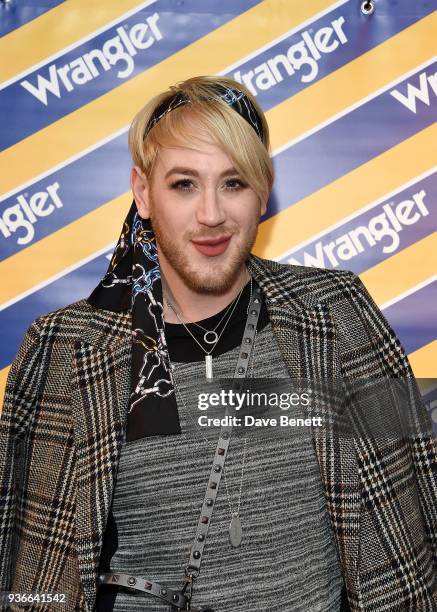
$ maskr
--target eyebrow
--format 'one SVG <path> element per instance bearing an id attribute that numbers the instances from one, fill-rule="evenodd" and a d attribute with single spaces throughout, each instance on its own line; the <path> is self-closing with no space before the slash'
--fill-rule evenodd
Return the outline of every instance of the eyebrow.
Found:
<path id="1" fill-rule="evenodd" d="M 176 173 L 186 175 L 199 177 L 198 171 L 192 168 L 187 167 L 183 166 L 175 166 L 166 173 L 164 178 L 166 178 L 172 174 Z M 220 177 L 223 177 L 232 175 L 239 174 L 235 167 L 231 167 L 224 170 L 220 175 Z"/>

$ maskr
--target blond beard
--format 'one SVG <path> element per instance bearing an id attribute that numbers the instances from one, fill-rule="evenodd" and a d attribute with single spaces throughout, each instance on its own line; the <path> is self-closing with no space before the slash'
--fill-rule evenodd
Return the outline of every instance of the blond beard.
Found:
<path id="1" fill-rule="evenodd" d="M 198 266 L 194 266 L 186 252 L 167 238 L 165 230 L 151 212 L 150 221 L 156 238 L 158 249 L 165 257 L 167 261 L 189 289 L 196 292 L 220 295 L 231 289 L 240 275 L 256 239 L 258 223 L 253 224 L 249 229 L 242 245 L 225 263 L 205 264 L 200 270 Z"/>

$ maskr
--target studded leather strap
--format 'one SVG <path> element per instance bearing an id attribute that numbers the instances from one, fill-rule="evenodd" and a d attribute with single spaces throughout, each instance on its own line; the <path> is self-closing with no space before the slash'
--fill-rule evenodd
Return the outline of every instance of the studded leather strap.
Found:
<path id="1" fill-rule="evenodd" d="M 228 450 L 233 425 L 224 425 L 221 429 L 210 474 L 194 540 L 187 569 L 188 574 L 197 575 L 200 570 L 200 565 L 212 514 Z M 249 307 L 249 311 L 234 375 L 233 390 L 239 388 L 239 384 L 235 379 L 245 378 L 253 348 L 253 344 L 259 315 L 261 307 L 261 290 L 256 286 Z"/>
<path id="2" fill-rule="evenodd" d="M 214 612 L 210 606 L 206 606 L 199 608 L 194 608 L 188 607 L 190 598 L 185 596 L 181 591 L 170 589 L 155 581 L 150 581 L 146 579 L 131 575 L 122 573 L 115 573 L 110 572 L 99 576 L 99 582 L 102 584 L 109 584 L 119 586 L 123 586 L 150 594 L 172 605 L 177 609 L 188 609 L 192 612 Z M 148 612 L 147 608 L 142 608 L 142 612 Z"/>
<path id="3" fill-rule="evenodd" d="M 221 429 L 210 473 L 192 548 L 188 564 L 185 569 L 184 586 L 179 590 L 173 590 L 155 581 L 123 573 L 111 572 L 100 574 L 98 580 L 100 584 L 107 584 L 118 585 L 145 592 L 159 598 L 173 606 L 176 611 L 186 609 L 195 612 L 214 612 L 210 606 L 194 609 L 190 607 L 191 591 L 193 579 L 199 574 L 203 552 L 227 454 L 233 425 L 224 425 Z M 245 378 L 251 357 L 258 319 L 260 314 L 262 294 L 259 287 L 256 285 L 250 302 L 248 315 L 234 375 L 233 390 L 241 389 L 241 379 Z"/>
<path id="4" fill-rule="evenodd" d="M 188 600 L 181 591 L 174 590 L 166 587 L 158 582 L 127 574 L 115 572 L 110 572 L 99 575 L 99 584 L 108 584 L 127 587 L 148 593 L 161 599 L 166 602 L 171 604 L 177 608 L 182 609 L 187 605 Z"/>

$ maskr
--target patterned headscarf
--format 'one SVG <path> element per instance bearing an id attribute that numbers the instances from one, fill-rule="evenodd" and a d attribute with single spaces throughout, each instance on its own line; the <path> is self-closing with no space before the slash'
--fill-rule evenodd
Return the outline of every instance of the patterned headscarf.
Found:
<path id="1" fill-rule="evenodd" d="M 181 433 L 175 395 L 170 373 L 170 363 L 164 331 L 161 278 L 155 236 L 149 219 L 140 218 L 134 199 L 124 222 L 122 230 L 105 276 L 91 294 L 87 301 L 95 307 L 117 311 L 132 307 L 132 353 L 131 388 L 126 435 L 127 441 L 151 435 Z"/>
<path id="2" fill-rule="evenodd" d="M 127 441 L 152 435 L 181 433 L 177 406 L 171 374 L 171 366 L 164 331 L 162 287 L 156 240 L 150 220 L 140 217 L 134 200 L 124 221 L 123 227 L 106 273 L 87 300 L 94 307 L 116 311 L 132 308 L 132 352 L 131 389 L 126 434 Z M 243 92 L 219 85 L 218 89 L 222 98 L 249 122 L 261 138 L 262 134 L 262 123 L 253 105 Z M 146 129 L 145 134 L 168 112 L 189 100 L 179 92 L 156 109 Z"/>
<path id="3" fill-rule="evenodd" d="M 223 85 L 215 82 L 212 86 L 216 93 L 227 105 L 231 107 L 252 126 L 261 140 L 263 140 L 263 130 L 261 118 L 252 102 L 243 91 Z M 192 102 L 189 97 L 184 91 L 179 91 L 174 95 L 164 100 L 155 110 L 149 120 L 144 131 L 144 138 L 152 128 L 169 112 L 180 106 Z M 211 96 L 205 96 L 204 99 L 216 100 Z"/>

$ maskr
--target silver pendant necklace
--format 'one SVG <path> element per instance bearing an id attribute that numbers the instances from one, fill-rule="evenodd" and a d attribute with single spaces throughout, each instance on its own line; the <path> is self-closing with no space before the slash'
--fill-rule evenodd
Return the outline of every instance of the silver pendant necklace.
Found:
<path id="1" fill-rule="evenodd" d="M 182 320 L 179 313 L 171 302 L 165 296 L 165 300 L 167 304 L 172 310 L 182 325 L 205 354 L 205 377 L 210 380 L 213 379 L 213 368 L 212 353 L 223 333 L 237 305 L 245 286 L 243 285 L 234 303 L 229 304 L 223 316 L 213 330 L 208 330 L 199 324 L 195 322 L 188 321 L 189 324 L 193 324 L 205 331 L 203 339 L 206 344 L 213 344 L 212 348 L 208 351 L 204 349 L 204 348 Z M 215 331 L 226 316 L 229 310 L 231 309 L 220 334 Z M 252 276 L 250 276 L 250 291 L 249 304 L 252 297 Z M 208 340 L 208 334 L 213 336 Z M 248 312 L 249 305 L 246 311 Z"/>
<path id="2" fill-rule="evenodd" d="M 204 342 L 207 344 L 216 344 L 218 340 L 218 335 L 216 331 L 220 325 L 226 317 L 229 311 L 233 305 L 232 301 L 226 308 L 224 314 L 213 330 L 209 330 L 204 327 L 196 322 L 191 322 L 189 323 L 201 329 L 205 332 L 203 338 Z M 242 292 L 241 290 L 237 298 L 237 302 Z M 212 335 L 212 338 L 207 339 L 209 335 Z"/>
<path id="3" fill-rule="evenodd" d="M 244 441 L 243 451 L 241 465 L 241 472 L 239 490 L 239 494 L 236 511 L 232 508 L 231 499 L 229 494 L 227 481 L 225 475 L 225 467 L 223 473 L 225 486 L 231 515 L 231 520 L 229 526 L 229 540 L 231 545 L 236 548 L 240 546 L 242 541 L 242 527 L 240 517 L 240 510 L 242 489 L 244 472 L 244 467 L 246 450 L 247 438 L 245 438 Z"/>

